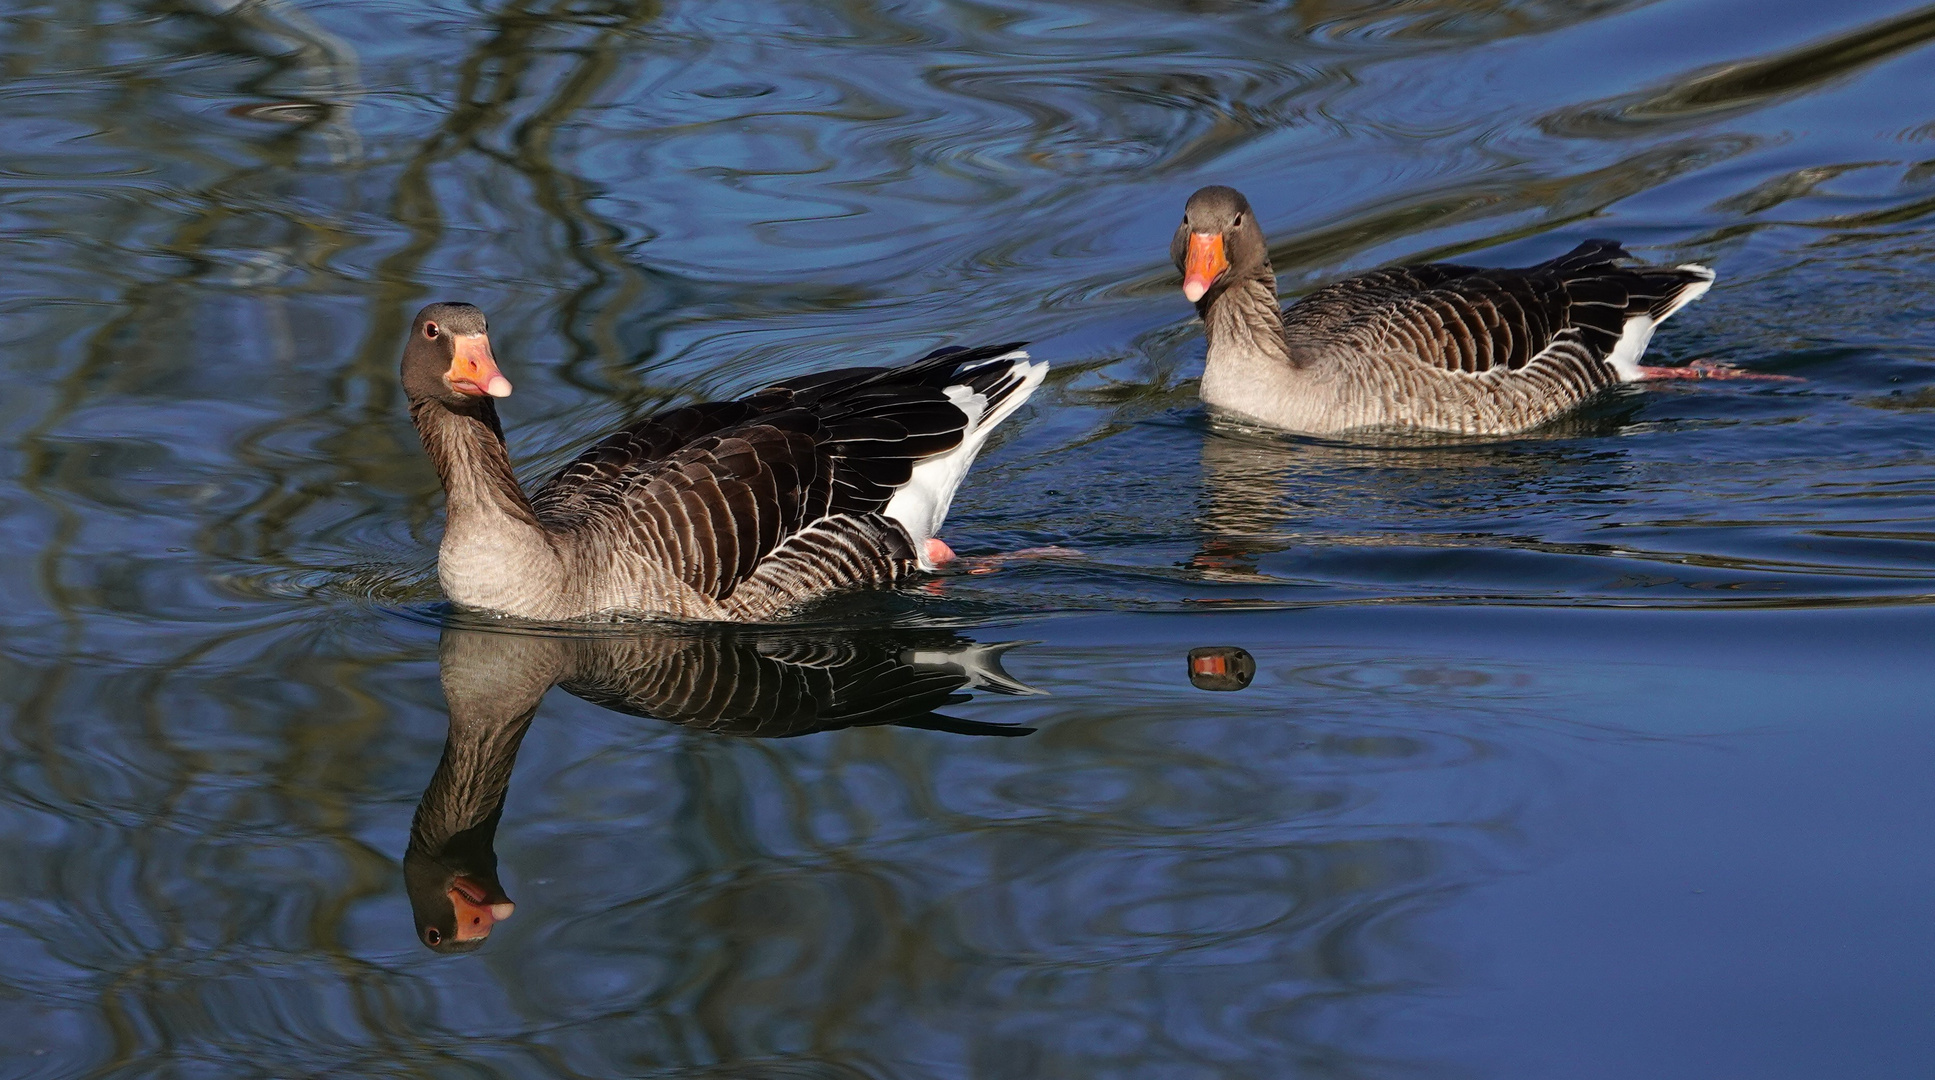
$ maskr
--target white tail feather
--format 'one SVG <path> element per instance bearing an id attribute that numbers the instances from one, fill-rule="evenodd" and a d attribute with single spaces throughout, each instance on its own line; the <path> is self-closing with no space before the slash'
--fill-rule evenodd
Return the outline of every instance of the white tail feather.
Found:
<path id="1" fill-rule="evenodd" d="M 1044 378 L 1049 366 L 1046 362 L 1029 363 L 1026 351 L 1017 351 L 993 359 L 971 370 L 979 371 L 990 365 L 1010 363 L 1012 372 L 1021 378 L 1021 384 L 992 412 L 987 411 L 987 400 L 964 384 L 947 387 L 948 397 L 969 416 L 969 423 L 959 447 L 916 464 L 907 483 L 896 492 L 884 510 L 884 515 L 900 523 L 909 535 L 924 569 L 934 569 L 927 555 L 927 541 L 938 533 L 955 493 L 984 443 L 998 424 L 1025 402 Z"/>
<path id="2" fill-rule="evenodd" d="M 1626 319 L 1620 338 L 1606 360 L 1616 371 L 1621 381 L 1630 382 L 1639 380 L 1642 374 L 1640 360 L 1649 344 L 1658 322 L 1649 315 L 1635 315 Z"/>
<path id="3" fill-rule="evenodd" d="M 1679 293 L 1671 306 L 1660 318 L 1662 322 L 1687 304 L 1702 297 L 1711 287 L 1717 277 L 1715 271 L 1701 264 L 1689 263 L 1679 265 L 1676 269 L 1701 276 L 1701 280 L 1690 284 Z"/>
<path id="4" fill-rule="evenodd" d="M 1704 295 L 1711 287 L 1717 275 L 1707 266 L 1689 263 L 1680 265 L 1675 269 L 1698 275 L 1700 279 L 1683 286 L 1664 313 L 1657 318 L 1647 315 L 1636 315 L 1626 319 L 1620 339 L 1606 359 L 1624 382 L 1638 381 L 1642 375 L 1640 361 L 1657 326 L 1687 304 Z"/>

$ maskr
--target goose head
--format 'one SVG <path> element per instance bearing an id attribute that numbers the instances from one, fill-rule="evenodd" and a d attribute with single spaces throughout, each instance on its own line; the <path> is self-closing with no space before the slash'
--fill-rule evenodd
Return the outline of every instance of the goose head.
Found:
<path id="1" fill-rule="evenodd" d="M 481 836 L 457 836 L 443 850 L 433 853 L 410 849 L 404 859 L 406 887 L 421 942 L 437 952 L 467 952 L 482 946 L 496 924 L 510 917 L 515 908 L 498 878 L 491 845 L 497 821 L 494 815 Z"/>
<path id="2" fill-rule="evenodd" d="M 1213 184 L 1196 191 L 1189 199 L 1171 245 L 1172 260 L 1184 276 L 1183 293 L 1192 303 L 1201 303 L 1232 281 L 1268 274 L 1268 252 L 1264 236 L 1244 195 L 1232 188 Z"/>
<path id="3" fill-rule="evenodd" d="M 459 409 L 484 397 L 501 398 L 509 396 L 513 388 L 495 364 L 483 312 L 471 304 L 446 302 L 428 305 L 415 316 L 403 354 L 401 373 L 404 386 L 412 401 L 436 401 Z"/>

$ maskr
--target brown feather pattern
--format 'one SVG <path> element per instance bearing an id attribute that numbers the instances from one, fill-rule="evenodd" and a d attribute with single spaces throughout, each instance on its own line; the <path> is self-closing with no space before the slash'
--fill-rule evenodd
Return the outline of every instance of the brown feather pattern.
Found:
<path id="1" fill-rule="evenodd" d="M 1631 315 L 1661 316 L 1684 290 L 1706 278 L 1679 268 L 1621 266 L 1618 261 L 1631 257 L 1614 241 L 1588 241 L 1564 256 L 1530 268 L 1502 270 L 1438 263 L 1378 270 L 1322 288 L 1284 312 L 1285 335 L 1292 339 L 1318 339 L 1330 346 L 1377 353 L 1395 345 L 1418 363 L 1473 375 L 1498 369 L 1516 372 L 1541 361 L 1565 368 L 1565 376 L 1581 387 L 1602 388 L 1619 381 L 1611 366 L 1600 363 L 1613 352 Z M 1578 332 L 1558 354 L 1547 353 L 1565 331 Z"/>

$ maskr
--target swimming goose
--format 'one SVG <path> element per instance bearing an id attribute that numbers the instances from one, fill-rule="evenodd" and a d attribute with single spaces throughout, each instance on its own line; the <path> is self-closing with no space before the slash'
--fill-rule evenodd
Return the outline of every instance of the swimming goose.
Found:
<path id="1" fill-rule="evenodd" d="M 403 868 L 420 940 L 442 953 L 477 949 L 516 908 L 499 878 L 494 842 L 519 748 L 545 694 L 554 685 L 601 707 L 728 736 L 778 738 L 859 726 L 896 725 L 970 736 L 1026 736 L 1034 728 L 960 718 L 936 711 L 968 700 L 974 690 L 1003 695 L 1039 694 L 1002 669 L 1002 655 L 1022 642 L 976 643 L 944 629 L 778 634 L 764 628 L 661 626 L 621 635 L 519 634 L 446 626 L 440 638 L 439 670 L 449 712 L 446 746 L 413 818 Z"/>
<path id="2" fill-rule="evenodd" d="M 858 586 L 895 585 L 954 557 L 936 535 L 958 486 L 991 431 L 1027 399 L 1047 372 L 1013 344 L 938 351 L 905 367 L 844 369 L 802 376 L 733 401 L 701 403 L 651 416 L 596 443 L 527 497 L 513 474 L 494 401 L 512 392 L 494 360 L 482 311 L 468 304 L 439 302 L 415 317 L 400 367 L 413 419 L 448 497 L 437 571 L 445 593 L 457 605 L 541 621 L 635 612 L 717 621 L 762 621 L 826 593 Z"/>
<path id="3" fill-rule="evenodd" d="M 1616 384 L 1657 376 L 1670 369 L 1643 368 L 1639 361 L 1657 325 L 1710 288 L 1716 274 L 1702 265 L 1621 265 L 1629 256 L 1615 241 L 1591 240 L 1552 261 L 1521 269 L 1494 269 L 1448 264 L 1425 264 L 1376 270 L 1320 289 L 1282 310 L 1264 236 L 1245 197 L 1230 187 L 1209 186 L 1191 195 L 1172 243 L 1172 259 L 1184 274 L 1183 290 L 1203 320 L 1208 347 L 1200 394 L 1207 404 L 1271 426 L 1315 435 L 1381 428 L 1480 434 L 1520 433 L 1552 420 Z"/>

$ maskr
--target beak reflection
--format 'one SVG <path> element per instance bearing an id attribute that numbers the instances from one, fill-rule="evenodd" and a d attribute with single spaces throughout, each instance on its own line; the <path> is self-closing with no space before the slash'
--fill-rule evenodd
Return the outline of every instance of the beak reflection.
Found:
<path id="1" fill-rule="evenodd" d="M 1253 656 L 1240 647 L 1218 646 L 1192 649 L 1188 655 L 1188 673 L 1190 681 L 1197 689 L 1226 692 L 1242 690 L 1250 685 L 1255 676 L 1256 666 Z"/>

